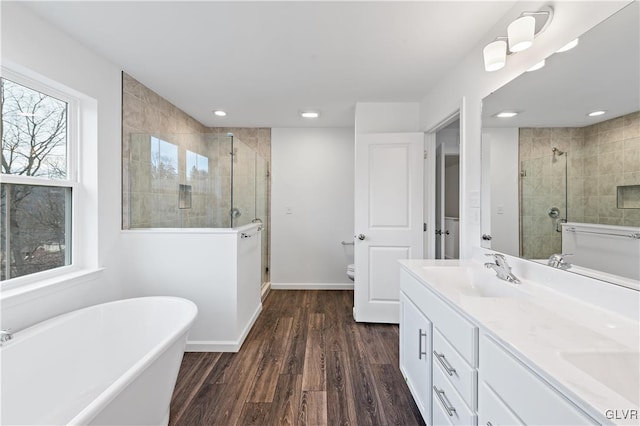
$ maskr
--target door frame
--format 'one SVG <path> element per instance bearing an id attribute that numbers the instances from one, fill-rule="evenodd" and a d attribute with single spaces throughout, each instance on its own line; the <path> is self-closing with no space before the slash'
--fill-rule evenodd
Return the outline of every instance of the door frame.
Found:
<path id="1" fill-rule="evenodd" d="M 459 202 L 460 210 L 459 225 L 460 233 L 458 237 L 461 243 L 463 240 L 464 224 L 466 221 L 463 214 L 466 205 L 464 202 L 464 193 L 465 183 L 463 179 L 464 175 L 464 164 L 465 162 L 463 153 L 466 139 L 466 100 L 463 96 L 458 103 L 460 104 L 436 124 L 429 129 L 425 131 L 425 149 L 426 157 L 424 167 L 424 216 L 426 227 L 425 246 L 423 250 L 425 259 L 435 259 L 435 254 L 436 238 L 435 231 L 437 224 L 435 223 L 436 217 L 435 211 L 436 195 L 436 190 L 435 186 L 436 178 L 435 174 L 436 148 L 436 133 L 457 119 L 459 119 L 460 143 Z"/>

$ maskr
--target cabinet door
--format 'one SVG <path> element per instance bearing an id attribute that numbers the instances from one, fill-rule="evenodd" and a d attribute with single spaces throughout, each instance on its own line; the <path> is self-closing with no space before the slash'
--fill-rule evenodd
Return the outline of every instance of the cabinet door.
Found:
<path id="1" fill-rule="evenodd" d="M 526 424 L 545 425 L 592 425 L 597 423 L 560 392 L 555 389 L 499 344 L 484 334 L 480 340 L 480 356 L 479 380 L 484 382 L 509 409 L 513 413 Z M 479 402 L 478 410 L 482 418 L 486 418 L 485 411 L 489 406 Z"/>
<path id="2" fill-rule="evenodd" d="M 400 301 L 401 314 L 400 319 L 400 368 L 403 374 L 416 403 L 422 414 L 423 418 L 427 424 L 431 424 L 431 378 L 432 324 L 410 300 L 405 294 L 401 292 Z"/>

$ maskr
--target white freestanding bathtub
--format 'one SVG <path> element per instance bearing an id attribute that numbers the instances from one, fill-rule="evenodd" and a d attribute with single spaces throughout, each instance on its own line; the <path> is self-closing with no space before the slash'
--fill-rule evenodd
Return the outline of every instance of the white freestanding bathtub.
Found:
<path id="1" fill-rule="evenodd" d="M 146 297 L 111 302 L 82 309 L 53 318 L 14 334 L 13 339 L 0 348 L 1 377 L 0 424 L 5 425 L 58 425 L 63 424 L 156 425 L 168 423 L 170 401 L 182 358 L 188 332 L 197 314 L 197 307 L 192 301 L 171 297 Z"/>

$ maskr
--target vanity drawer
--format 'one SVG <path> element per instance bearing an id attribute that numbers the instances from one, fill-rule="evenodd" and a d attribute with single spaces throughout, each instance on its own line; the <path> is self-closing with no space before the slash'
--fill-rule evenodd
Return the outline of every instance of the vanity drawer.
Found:
<path id="1" fill-rule="evenodd" d="M 513 413 L 526 424 L 547 425 L 584 425 L 597 423 L 585 413 L 496 342 L 484 334 L 480 340 L 480 353 L 479 380 L 486 383 Z M 483 411 L 484 407 L 480 405 L 478 410 Z"/>
<path id="2" fill-rule="evenodd" d="M 520 425 L 524 424 L 500 399 L 486 383 L 480 381 L 478 392 L 478 425 L 504 426 L 511 425 Z"/>
<path id="3" fill-rule="evenodd" d="M 442 335 L 447 336 L 448 341 L 457 351 L 466 362 L 473 367 L 477 366 L 477 356 L 478 328 L 468 321 L 433 294 L 430 293 L 429 302 L 426 313 L 432 321 L 434 326 Z"/>
<path id="4" fill-rule="evenodd" d="M 444 414 L 445 419 L 449 421 L 449 424 L 456 425 L 477 425 L 477 418 L 475 414 L 467 405 L 464 400 L 449 381 L 447 377 L 450 377 L 439 368 L 433 368 L 433 396 L 432 405 L 434 414 L 433 417 L 433 422 L 436 426 L 436 411 L 441 410 Z"/>
<path id="5" fill-rule="evenodd" d="M 473 367 L 477 367 L 477 353 L 478 331 L 477 327 L 467 320 L 448 305 L 434 293 L 407 272 L 403 270 L 401 272 L 401 288 L 407 295 L 433 323 L 443 335 L 445 335 L 450 343 L 466 361 L 469 364 Z"/>
<path id="6" fill-rule="evenodd" d="M 477 387 L 477 371 L 468 364 L 439 331 L 435 330 L 433 333 L 433 369 L 440 369 L 445 375 L 453 386 L 460 394 L 471 409 L 475 411 L 476 407 L 477 395 L 476 391 Z"/>

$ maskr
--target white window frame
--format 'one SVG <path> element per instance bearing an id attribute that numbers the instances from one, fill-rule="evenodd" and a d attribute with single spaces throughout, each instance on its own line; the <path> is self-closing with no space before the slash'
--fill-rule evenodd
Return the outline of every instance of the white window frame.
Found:
<path id="1" fill-rule="evenodd" d="M 55 278 L 78 271 L 83 263 L 80 250 L 76 249 L 80 242 L 79 235 L 80 231 L 79 226 L 79 194 L 80 190 L 79 173 L 80 144 L 79 140 L 80 130 L 80 99 L 65 91 L 54 87 L 46 83 L 17 72 L 2 65 L 0 75 L 1 77 L 67 103 L 67 162 L 66 179 L 50 179 L 39 177 L 4 174 L 0 172 L 0 183 L 10 184 L 44 186 L 66 188 L 71 188 L 71 205 L 70 218 L 67 218 L 67 224 L 71 233 L 70 243 L 71 247 L 70 255 L 71 260 L 70 264 L 35 273 L 0 281 L 0 287 L 3 291 Z M 1 265 L 2 269 L 7 266 Z"/>

